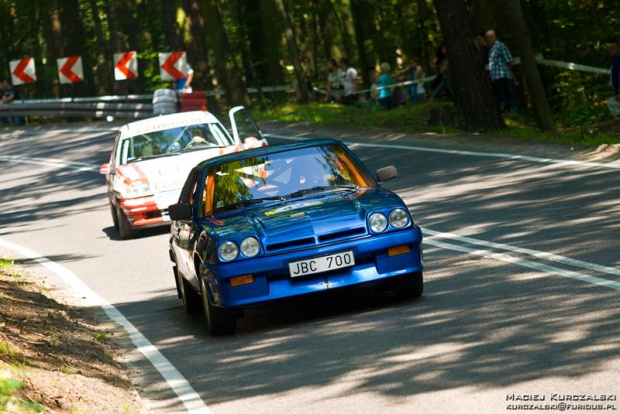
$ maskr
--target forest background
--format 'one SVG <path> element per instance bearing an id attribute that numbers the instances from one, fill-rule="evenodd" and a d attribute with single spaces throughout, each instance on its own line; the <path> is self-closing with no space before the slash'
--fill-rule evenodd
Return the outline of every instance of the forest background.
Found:
<path id="1" fill-rule="evenodd" d="M 475 129 L 501 128 L 504 124 L 488 98 L 490 88 L 472 81 L 487 76 L 477 57 L 473 36 L 495 28 L 499 39 L 507 44 L 515 57 L 529 53 L 552 60 L 608 69 L 611 61 L 606 48 L 614 38 L 620 15 L 620 2 L 612 0 L 137 0 L 0 0 L 0 67 L 8 77 L 9 61 L 31 55 L 37 62 L 37 83 L 19 87 L 23 98 L 43 98 L 138 93 L 148 93 L 171 84 L 160 80 L 157 52 L 185 50 L 190 64 L 195 68 L 194 90 L 224 90 L 225 94 L 219 105 L 256 104 L 273 110 L 292 98 L 284 94 L 264 93 L 249 95 L 246 88 L 294 84 L 297 90 L 296 101 L 306 104 L 314 99 L 306 85 L 325 87 L 327 59 L 345 57 L 359 70 L 364 88 L 370 86 L 374 72 L 381 62 L 391 63 L 394 78 L 405 80 L 408 57 L 419 57 L 428 76 L 437 73 L 433 61 L 438 44 L 445 40 L 456 82 L 457 107 L 461 108 L 464 123 Z M 521 85 L 518 91 L 522 109 L 511 118 L 545 129 L 536 106 L 543 100 L 548 102 L 553 125 L 562 128 L 584 127 L 611 119 L 604 101 L 612 95 L 608 75 L 537 65 L 540 83 L 531 80 L 524 65 L 516 65 L 515 71 Z M 58 84 L 56 58 L 75 55 L 83 56 L 85 81 L 71 86 Z M 139 78 L 129 81 L 114 81 L 112 54 L 136 49 L 139 60 Z M 523 50 L 524 39 L 531 45 L 531 51 Z"/>

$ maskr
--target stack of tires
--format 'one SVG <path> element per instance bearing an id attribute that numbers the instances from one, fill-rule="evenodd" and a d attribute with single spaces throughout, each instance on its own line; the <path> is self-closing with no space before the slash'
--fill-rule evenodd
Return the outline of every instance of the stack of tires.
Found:
<path id="1" fill-rule="evenodd" d="M 153 100 L 153 115 L 159 115 L 175 113 L 178 111 L 178 95 L 176 91 L 171 89 L 158 89 L 154 91 Z"/>
<path id="2" fill-rule="evenodd" d="M 207 96 L 205 92 L 201 91 L 202 92 L 184 93 L 180 93 L 180 112 L 195 111 L 207 111 Z"/>

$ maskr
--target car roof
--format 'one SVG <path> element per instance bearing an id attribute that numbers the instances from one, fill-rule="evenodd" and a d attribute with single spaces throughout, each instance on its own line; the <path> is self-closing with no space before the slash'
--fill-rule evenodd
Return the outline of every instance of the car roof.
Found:
<path id="1" fill-rule="evenodd" d="M 212 158 L 204 161 L 195 167 L 201 169 L 206 166 L 209 168 L 213 166 L 224 164 L 232 161 L 236 161 L 252 157 L 289 151 L 298 149 L 322 146 L 327 145 L 339 145 L 344 146 L 341 140 L 329 139 L 315 139 L 287 144 L 282 144 L 256 148 L 228 154 Z"/>
<path id="2" fill-rule="evenodd" d="M 211 113 L 204 111 L 192 111 L 158 116 L 129 123 L 121 127 L 120 131 L 124 137 L 130 137 L 142 134 L 188 125 L 210 123 L 219 123 L 216 117 Z"/>

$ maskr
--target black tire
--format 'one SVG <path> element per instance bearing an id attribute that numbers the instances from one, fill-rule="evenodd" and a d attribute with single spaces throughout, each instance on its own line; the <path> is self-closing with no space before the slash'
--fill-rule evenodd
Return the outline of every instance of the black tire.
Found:
<path id="1" fill-rule="evenodd" d="M 112 203 L 110 203 L 110 210 L 112 218 L 114 228 L 117 230 L 119 230 L 119 222 L 117 213 L 116 209 Z"/>
<path id="2" fill-rule="evenodd" d="M 399 277 L 393 281 L 393 290 L 397 297 L 404 300 L 409 299 L 415 298 L 421 296 L 423 292 L 423 272 L 417 272 L 415 273 L 409 274 Z"/>
<path id="3" fill-rule="evenodd" d="M 131 224 L 126 216 L 120 208 L 116 208 L 116 213 L 118 221 L 118 229 L 120 237 L 124 240 L 132 238 L 135 234 L 135 230 L 132 228 Z"/>
<path id="4" fill-rule="evenodd" d="M 176 263 L 175 261 L 175 265 L 173 267 L 173 271 L 176 289 L 177 293 L 177 297 L 178 299 L 182 299 L 182 295 L 180 283 L 179 284 L 178 272 Z"/>
<path id="5" fill-rule="evenodd" d="M 236 323 L 236 310 L 233 308 L 222 308 L 212 305 L 209 296 L 204 278 L 201 278 L 201 287 L 203 310 L 206 323 L 206 327 L 209 334 L 214 336 L 225 335 L 229 335 L 235 333 Z"/>
<path id="6" fill-rule="evenodd" d="M 179 287 L 180 294 L 183 304 L 186 313 L 190 314 L 194 314 L 200 311 L 202 304 L 200 296 L 188 281 L 175 269 L 175 274 L 177 278 L 177 284 Z"/>

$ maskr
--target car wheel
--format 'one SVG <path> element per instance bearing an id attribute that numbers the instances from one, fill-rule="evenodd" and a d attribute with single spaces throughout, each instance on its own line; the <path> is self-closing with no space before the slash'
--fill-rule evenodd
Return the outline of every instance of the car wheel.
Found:
<path id="1" fill-rule="evenodd" d="M 393 281 L 393 290 L 396 295 L 399 299 L 409 299 L 421 296 L 423 292 L 423 272 L 417 272 L 415 273 L 409 274 L 399 277 Z"/>
<path id="2" fill-rule="evenodd" d="M 186 279 L 180 274 L 175 265 L 175 273 L 177 280 L 177 286 L 179 287 L 179 291 L 183 304 L 186 313 L 191 314 L 197 313 L 202 307 L 200 296 Z"/>
<path id="3" fill-rule="evenodd" d="M 116 209 L 112 203 L 110 203 L 110 210 L 112 218 L 114 228 L 117 230 L 119 229 L 119 222 L 117 213 Z"/>
<path id="4" fill-rule="evenodd" d="M 134 236 L 135 232 L 130 223 L 129 220 L 120 208 L 116 208 L 116 212 L 118 223 L 118 229 L 121 239 L 125 240 L 130 238 Z"/>
<path id="5" fill-rule="evenodd" d="M 201 288 L 203 308 L 208 333 L 215 336 L 220 335 L 225 335 L 234 333 L 236 326 L 236 311 L 232 308 L 222 308 L 212 305 L 209 296 L 204 278 L 201 278 Z"/>

